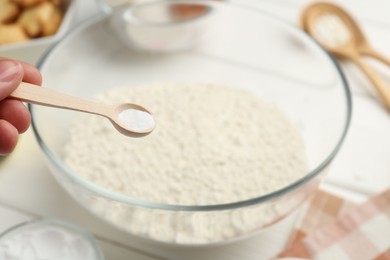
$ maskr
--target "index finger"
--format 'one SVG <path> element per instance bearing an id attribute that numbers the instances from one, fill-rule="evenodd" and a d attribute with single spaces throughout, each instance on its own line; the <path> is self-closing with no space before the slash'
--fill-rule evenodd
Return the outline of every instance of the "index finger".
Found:
<path id="1" fill-rule="evenodd" d="M 20 61 L 18 61 L 22 66 L 24 70 L 24 72 L 23 81 L 26 82 L 37 85 L 41 85 L 42 83 L 42 77 L 38 69 L 35 67 L 27 63 Z"/>

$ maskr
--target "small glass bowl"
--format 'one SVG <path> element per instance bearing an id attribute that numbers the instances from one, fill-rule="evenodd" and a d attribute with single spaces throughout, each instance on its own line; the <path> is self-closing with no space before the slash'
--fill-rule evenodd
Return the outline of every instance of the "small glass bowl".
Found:
<path id="1" fill-rule="evenodd" d="M 57 180 L 74 199 L 101 219 L 137 237 L 150 241 L 179 246 L 197 246 L 222 244 L 248 237 L 278 222 L 302 204 L 317 188 L 328 167 L 338 152 L 347 133 L 351 116 L 351 96 L 345 77 L 334 59 L 304 32 L 295 26 L 259 10 L 225 2 L 207 1 L 159 1 L 120 9 L 93 18 L 82 24 L 51 49 L 38 64 L 44 79 L 44 87 L 49 86 L 56 90 L 89 99 L 115 86 L 125 85 L 146 85 L 151 82 L 203 82 L 229 85 L 244 89 L 276 105 L 287 115 L 303 137 L 308 161 L 308 171 L 304 177 L 280 189 L 262 196 L 225 204 L 192 206 L 164 204 L 123 195 L 92 183 L 66 165 L 62 159 L 64 147 L 69 136 L 68 129 L 78 114 L 74 112 L 30 105 L 34 133 L 47 159 L 49 167 Z M 138 38 L 152 28 L 155 33 L 150 41 L 143 41 L 141 45 L 134 46 L 133 41 L 127 42 L 121 38 L 122 27 L 113 28 L 113 20 L 130 21 L 123 18 L 123 14 L 159 8 L 170 10 L 181 6 L 189 7 L 193 6 L 210 10 L 207 15 L 182 21 L 160 21 L 140 20 L 136 22 Z M 166 33 L 192 26 L 199 37 L 190 35 L 195 41 L 188 41 L 179 48 L 172 48 L 172 44 L 156 46 L 155 42 L 160 36 L 162 41 L 168 39 Z M 234 218 L 242 216 L 248 217 L 243 227 L 233 227 Z M 217 228 L 225 235 L 216 238 L 209 231 L 210 226 Z M 179 33 L 171 34 L 170 44 L 179 41 L 184 36 Z M 189 34 L 195 31 L 190 29 Z"/>
<path id="2" fill-rule="evenodd" d="M 57 219 L 43 218 L 45 219 L 37 219 L 21 223 L 7 230 L 0 235 L 0 259 L 43 259 L 52 260 L 57 259 L 88 260 L 104 260 L 104 256 L 99 246 L 91 234 L 77 226 Z"/>

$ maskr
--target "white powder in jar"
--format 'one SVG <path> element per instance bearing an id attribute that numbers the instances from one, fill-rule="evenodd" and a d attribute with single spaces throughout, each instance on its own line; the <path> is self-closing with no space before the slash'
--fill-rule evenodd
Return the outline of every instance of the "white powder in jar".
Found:
<path id="1" fill-rule="evenodd" d="M 154 112 L 154 117 L 158 123 L 154 131 L 147 137 L 136 139 L 125 137 L 117 133 L 106 120 L 95 116 L 85 115 L 71 127 L 70 139 L 66 147 L 64 161 L 78 173 L 93 182 L 113 191 L 137 198 L 161 203 L 187 205 L 208 205 L 235 202 L 261 196 L 284 187 L 299 179 L 307 173 L 306 160 L 302 138 L 288 119 L 277 107 L 260 99 L 249 92 L 225 86 L 201 84 L 156 84 L 148 86 L 117 88 L 101 95 L 98 99 L 109 104 L 124 102 L 141 104 Z M 158 225 L 152 228 L 150 223 L 142 223 L 149 226 L 149 231 L 140 231 L 144 237 L 158 234 L 154 238 L 166 241 L 178 238 L 168 238 L 166 234 L 178 232 L 173 224 L 167 224 L 169 231 L 158 230 Z M 134 220 L 137 212 L 132 212 L 133 222 L 119 224 L 135 234 L 140 227 Z M 241 227 L 233 232 L 240 232 L 254 223 L 245 223 L 237 224 L 242 217 L 233 216 L 237 226 Z M 180 227 L 181 233 L 190 238 L 194 228 Z M 227 235 L 215 231 L 208 239 L 218 239 Z"/>

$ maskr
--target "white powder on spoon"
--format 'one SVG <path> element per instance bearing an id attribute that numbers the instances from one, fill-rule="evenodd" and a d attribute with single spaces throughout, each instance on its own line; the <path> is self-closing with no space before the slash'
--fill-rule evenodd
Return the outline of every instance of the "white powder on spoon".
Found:
<path id="1" fill-rule="evenodd" d="M 338 16 L 334 14 L 322 14 L 317 20 L 315 24 L 315 35 L 320 39 L 322 43 L 329 47 L 336 48 L 347 43 L 351 40 L 352 36 L 350 31 L 348 27 L 346 26 L 344 21 Z"/>
<path id="2" fill-rule="evenodd" d="M 148 113 L 147 112 L 136 109 L 128 109 L 121 111 L 118 115 L 118 119 L 127 129 L 132 130 L 136 132 L 144 132 L 154 128 L 155 124 L 154 118 Z"/>
<path id="3" fill-rule="evenodd" d="M 149 136 L 139 139 L 124 137 L 116 132 L 107 121 L 98 117 L 86 115 L 74 124 L 71 130 L 70 139 L 65 151 L 64 161 L 78 173 L 93 182 L 113 191 L 137 198 L 162 203 L 186 205 L 208 205 L 235 202 L 261 196 L 282 188 L 301 178 L 307 173 L 306 160 L 302 138 L 288 119 L 277 107 L 262 100 L 246 91 L 224 86 L 200 84 L 158 84 L 144 87 L 130 87 L 114 89 L 99 96 L 101 100 L 108 103 L 128 102 L 141 104 L 154 112 L 154 116 L 159 123 L 155 130 Z M 103 213 L 132 233 L 164 241 L 184 241 L 188 243 L 197 243 L 196 236 L 199 240 L 217 241 L 224 237 L 233 237 L 259 225 L 259 220 L 268 221 L 276 215 L 272 208 L 263 216 L 257 216 L 244 211 L 223 219 L 219 218 L 215 224 L 207 224 L 208 228 L 200 227 L 206 222 L 197 223 L 197 219 L 179 224 L 179 213 L 166 216 L 166 222 L 162 221 L 162 217 L 155 219 L 154 214 L 163 215 L 157 211 L 146 211 L 141 214 L 141 209 L 128 212 L 120 207 Z"/>

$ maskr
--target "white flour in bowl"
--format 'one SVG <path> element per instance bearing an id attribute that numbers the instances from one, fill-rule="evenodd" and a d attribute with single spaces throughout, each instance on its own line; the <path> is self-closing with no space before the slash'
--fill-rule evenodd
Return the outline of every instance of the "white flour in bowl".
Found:
<path id="1" fill-rule="evenodd" d="M 76 172 L 93 182 L 110 190 L 133 197 L 161 203 L 187 205 L 208 205 L 235 202 L 257 197 L 280 189 L 303 177 L 307 172 L 306 160 L 302 138 L 287 117 L 275 106 L 262 100 L 246 91 L 224 86 L 200 84 L 157 84 L 143 87 L 129 87 L 113 89 L 99 96 L 99 100 L 110 104 L 125 102 L 140 104 L 153 112 L 157 127 L 149 136 L 137 139 L 125 137 L 115 131 L 109 122 L 103 118 L 86 114 L 71 127 L 70 139 L 65 149 L 64 161 Z M 169 233 L 176 233 L 174 225 L 170 224 L 171 232 L 142 231 L 143 236 L 153 236 L 152 233 L 158 233 L 158 240 L 174 240 L 178 238 L 165 237 Z M 120 224 L 135 234 L 140 225 L 151 225 L 143 220 Z M 237 223 L 239 233 L 254 223 Z M 217 239 L 225 234 L 210 234 L 210 240 Z M 244 217 L 236 218 L 242 221 L 247 222 Z"/>

